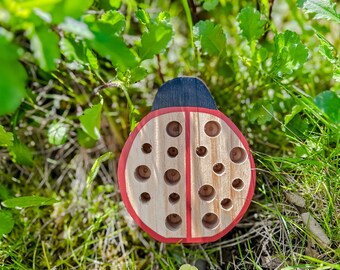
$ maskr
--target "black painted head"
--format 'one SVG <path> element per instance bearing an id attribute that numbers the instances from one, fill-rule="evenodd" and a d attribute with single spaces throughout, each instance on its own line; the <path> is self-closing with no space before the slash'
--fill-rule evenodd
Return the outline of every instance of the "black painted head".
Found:
<path id="1" fill-rule="evenodd" d="M 199 107 L 211 109 L 217 109 L 215 102 L 212 97 L 209 90 L 203 81 L 197 78 L 193 77 L 178 77 L 167 82 L 162 85 L 159 89 L 157 93 L 152 107 L 152 111 L 168 107 Z"/>

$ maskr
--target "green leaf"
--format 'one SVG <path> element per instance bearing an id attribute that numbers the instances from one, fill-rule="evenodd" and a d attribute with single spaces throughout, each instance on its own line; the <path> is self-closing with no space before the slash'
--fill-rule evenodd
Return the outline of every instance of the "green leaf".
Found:
<path id="1" fill-rule="evenodd" d="M 3 185 L 0 184 L 0 201 L 3 201 L 8 199 L 12 197 L 7 187 Z"/>
<path id="2" fill-rule="evenodd" d="M 83 65 L 88 65 L 92 68 L 95 69 L 99 69 L 98 62 L 96 55 L 92 52 L 92 50 L 88 48 L 85 42 L 81 40 L 76 40 L 71 37 L 67 38 L 63 37 L 60 42 L 60 48 L 62 53 L 67 59 L 69 62 L 76 61 Z"/>
<path id="3" fill-rule="evenodd" d="M 23 208 L 40 206 L 44 206 L 51 205 L 57 202 L 58 201 L 53 198 L 49 198 L 37 196 L 25 196 L 21 197 L 13 198 L 3 201 L 2 205 L 7 208 Z"/>
<path id="4" fill-rule="evenodd" d="M 93 4 L 93 0 L 61 0 L 56 4 L 51 12 L 50 12 L 52 16 L 54 24 L 55 23 L 59 23 L 63 21 L 65 17 L 71 17 L 75 19 L 79 19 L 89 7 Z"/>
<path id="5" fill-rule="evenodd" d="M 178 269 L 181 270 L 198 270 L 198 268 L 196 268 L 196 267 L 189 264 L 185 264 L 183 265 Z"/>
<path id="6" fill-rule="evenodd" d="M 92 148 L 96 146 L 96 144 L 97 140 L 95 140 L 92 138 L 85 132 L 81 129 L 77 129 L 77 138 L 78 142 L 82 147 L 87 148 Z"/>
<path id="7" fill-rule="evenodd" d="M 139 50 L 139 55 L 142 60 L 151 59 L 153 56 L 162 52 L 167 48 L 169 44 L 172 39 L 173 33 L 173 28 L 169 23 L 164 21 L 159 22 L 150 24 L 147 31 L 143 33 L 141 40 L 141 46 Z"/>
<path id="8" fill-rule="evenodd" d="M 307 118 L 305 119 L 302 118 L 300 114 L 295 114 L 295 116 L 288 121 L 287 122 L 285 125 L 284 130 L 287 135 L 287 136 L 294 137 L 298 138 L 298 139 L 302 140 L 306 138 L 306 133 L 308 133 L 309 127 L 309 123 Z"/>
<path id="9" fill-rule="evenodd" d="M 56 3 L 60 2 L 60 0 L 28 0 L 24 1 L 13 1 L 11 2 L 19 5 L 21 9 L 25 9 L 32 10 L 37 8 L 42 10 L 45 11 L 49 11 L 53 8 Z"/>
<path id="10" fill-rule="evenodd" d="M 6 210 L 0 210 L 0 239 L 3 234 L 7 234 L 11 232 L 14 226 L 14 220 L 10 211 Z"/>
<path id="11" fill-rule="evenodd" d="M 20 142 L 16 141 L 15 141 L 13 145 L 9 148 L 10 150 L 10 155 L 12 156 L 12 160 L 18 164 L 23 165 L 29 166 L 33 166 L 33 154 L 32 152 L 27 146 Z"/>
<path id="12" fill-rule="evenodd" d="M 226 37 L 220 24 L 215 25 L 212 21 L 199 21 L 194 27 L 193 31 L 195 43 L 196 47 L 206 53 L 210 55 L 217 55 L 217 56 L 225 54 L 226 42 Z"/>
<path id="13" fill-rule="evenodd" d="M 288 30 L 283 33 L 277 34 L 274 39 L 274 52 L 272 62 L 272 67 L 271 72 L 280 77 L 292 74 L 296 70 L 300 68 L 307 60 L 308 56 L 308 50 L 305 45 L 302 44 L 299 37 L 297 33 Z"/>
<path id="14" fill-rule="evenodd" d="M 131 68 L 128 80 L 130 84 L 136 83 L 137 82 L 145 78 L 148 74 L 147 70 L 142 67 L 137 67 L 132 69 Z"/>
<path id="15" fill-rule="evenodd" d="M 319 39 L 320 43 L 320 48 L 319 52 L 330 62 L 333 64 L 337 64 L 337 52 L 335 48 L 321 33 L 317 32 L 316 33 L 316 37 Z"/>
<path id="16" fill-rule="evenodd" d="M 290 113 L 285 116 L 284 119 L 284 124 L 283 128 L 285 133 L 289 136 L 294 137 L 301 139 L 303 139 L 307 136 L 305 134 L 307 130 L 308 132 L 309 123 L 308 118 L 303 118 L 304 112 L 304 106 L 300 105 L 295 105 L 292 109 L 291 107 Z"/>
<path id="17" fill-rule="evenodd" d="M 248 40 L 248 42 L 259 39 L 264 33 L 264 26 L 266 22 L 266 21 L 261 19 L 261 16 L 259 12 L 255 9 L 251 7 L 246 7 L 241 10 L 237 18 L 241 30 L 241 34 Z"/>
<path id="18" fill-rule="evenodd" d="M 50 13 L 44 11 L 38 8 L 34 8 L 33 13 L 31 16 L 32 20 L 32 22 L 35 22 L 35 25 L 41 25 L 41 21 L 43 21 L 49 24 L 52 22 L 52 18 Z M 39 19 L 36 18 L 38 17 Z"/>
<path id="19" fill-rule="evenodd" d="M 18 108 L 22 100 L 25 96 L 26 92 L 25 87 L 26 83 L 27 75 L 25 70 L 18 60 L 18 48 L 10 43 L 10 35 L 7 31 L 0 27 L 0 53 L 0 73 L 0 116 L 12 113 Z"/>
<path id="20" fill-rule="evenodd" d="M 13 144 L 13 133 L 9 132 L 6 132 L 6 131 L 2 125 L 0 125 L 0 146 L 12 146 Z"/>
<path id="21" fill-rule="evenodd" d="M 216 9 L 214 8 L 218 5 L 219 1 L 220 0 L 204 0 L 203 4 L 203 8 L 208 11 L 210 11 L 214 9 Z"/>
<path id="22" fill-rule="evenodd" d="M 334 21 L 338 23 L 340 23 L 340 15 L 337 13 L 336 8 L 336 3 L 330 0 L 306 0 L 303 5 L 303 9 L 308 13 L 315 13 L 314 19 L 325 19 Z"/>
<path id="23" fill-rule="evenodd" d="M 97 175 L 100 167 L 102 163 L 108 160 L 110 160 L 114 158 L 114 156 L 112 152 L 108 152 L 104 154 L 103 155 L 96 159 L 91 169 L 87 178 L 87 186 L 90 186 Z"/>
<path id="24" fill-rule="evenodd" d="M 64 37 L 62 37 L 59 44 L 60 44 L 60 49 L 62 53 L 66 58 L 68 61 L 72 61 L 75 60 L 81 63 L 83 63 L 83 60 L 80 59 L 77 54 L 75 46 L 74 41 L 73 42 L 69 39 Z"/>
<path id="25" fill-rule="evenodd" d="M 340 65 L 338 65 L 334 67 L 333 74 L 333 79 L 338 82 L 340 82 Z"/>
<path id="26" fill-rule="evenodd" d="M 95 38 L 89 41 L 90 47 L 94 49 L 98 54 L 111 60 L 113 66 L 118 68 L 124 71 L 130 68 L 137 66 L 137 62 L 135 54 L 129 49 L 121 37 L 116 36 L 114 32 L 111 24 L 100 22 L 96 22 L 94 23 L 88 23 L 91 30 L 94 34 Z"/>
<path id="27" fill-rule="evenodd" d="M 67 134 L 69 130 L 69 126 L 61 122 L 57 122 L 51 124 L 48 129 L 48 140 L 50 144 L 56 145 L 60 145 L 65 143 L 67 139 Z"/>
<path id="28" fill-rule="evenodd" d="M 129 70 L 128 70 L 125 72 L 119 72 L 117 75 L 118 80 L 127 84 L 128 85 L 133 84 L 143 79 L 148 75 L 148 71 L 144 68 L 139 66 Z"/>
<path id="29" fill-rule="evenodd" d="M 100 103 L 94 105 L 90 108 L 86 109 L 83 114 L 79 118 L 81 125 L 82 129 L 92 138 L 97 141 L 100 137 L 100 133 L 101 113 L 103 104 L 103 100 L 101 99 Z"/>
<path id="30" fill-rule="evenodd" d="M 31 48 L 33 52 L 34 56 L 38 63 L 41 69 L 47 71 L 51 71 L 56 69 L 57 65 L 57 60 L 60 59 L 60 53 L 58 44 L 59 38 L 57 34 L 47 27 L 38 27 L 35 32 L 31 36 Z"/>
<path id="31" fill-rule="evenodd" d="M 284 119 L 284 123 L 287 125 L 296 115 L 303 111 L 303 106 L 299 105 L 295 105 L 291 110 L 291 113 L 287 114 Z"/>
<path id="32" fill-rule="evenodd" d="M 340 124 L 340 98 L 335 92 L 329 91 L 324 91 L 318 95 L 314 98 L 314 102 L 318 108 L 328 116 L 331 121 L 337 124 Z"/>
<path id="33" fill-rule="evenodd" d="M 250 110 L 248 114 L 249 121 L 253 123 L 254 123 L 256 120 L 259 125 L 262 125 L 270 121 L 273 117 L 274 109 L 270 101 L 266 100 L 260 100 L 262 101 L 257 101 L 254 105 Z"/>
<path id="34" fill-rule="evenodd" d="M 94 36 L 92 32 L 90 30 L 87 24 L 83 22 L 75 20 L 75 19 L 68 17 L 66 17 L 64 22 L 59 25 L 59 26 L 63 31 L 67 33 L 71 33 L 77 36 L 78 40 L 80 38 L 90 39 L 94 38 Z"/>
<path id="35" fill-rule="evenodd" d="M 1 184 L 0 185 L 0 201 L 2 201 L 8 199 L 12 197 L 10 194 L 10 193 L 9 189 L 5 186 Z"/>
<path id="36" fill-rule="evenodd" d="M 300 158 L 304 158 L 308 157 L 308 150 L 307 150 L 305 145 L 297 144 L 296 144 L 294 148 L 295 148 L 295 152 L 296 156 Z"/>
<path id="37" fill-rule="evenodd" d="M 110 6 L 116 9 L 119 9 L 121 5 L 122 0 L 109 0 L 109 2 Z"/>
<path id="38" fill-rule="evenodd" d="M 268 58 L 268 50 L 266 48 L 262 47 L 260 47 L 257 51 L 256 55 L 257 59 L 257 62 L 260 63 L 264 63 Z"/>
<path id="39" fill-rule="evenodd" d="M 125 26 L 125 17 L 119 12 L 114 10 L 110 10 L 102 15 L 100 19 L 102 22 L 110 24 L 112 27 L 112 32 L 119 33 L 120 33 L 124 30 Z"/>
<path id="40" fill-rule="evenodd" d="M 164 23 L 168 23 L 170 26 L 170 14 L 168 12 L 164 11 L 163 11 L 159 13 L 156 19 L 157 20 L 153 20 L 157 23 L 164 22 Z"/>
<path id="41" fill-rule="evenodd" d="M 99 69 L 98 60 L 95 54 L 88 48 L 86 48 L 86 56 L 88 60 L 88 62 L 91 68 L 97 70 Z"/>
<path id="42" fill-rule="evenodd" d="M 150 16 L 145 10 L 141 9 L 140 9 L 136 11 L 136 16 L 139 21 L 143 24 L 146 25 L 150 24 L 151 21 Z"/>

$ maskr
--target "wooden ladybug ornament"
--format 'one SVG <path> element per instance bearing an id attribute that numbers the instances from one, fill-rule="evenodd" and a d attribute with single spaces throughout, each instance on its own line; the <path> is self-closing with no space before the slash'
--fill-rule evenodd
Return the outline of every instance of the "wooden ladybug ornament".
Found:
<path id="1" fill-rule="evenodd" d="M 234 123 L 216 108 L 216 105 L 207 87 L 201 80 L 191 77 L 180 77 L 169 81 L 162 85 L 157 93 L 150 113 L 144 117 L 130 135 L 125 144 L 120 157 L 118 168 L 118 177 L 121 194 L 128 211 L 138 225 L 158 241 L 169 243 L 202 243 L 216 241 L 232 229 L 240 220 L 248 208 L 253 196 L 256 178 L 254 161 L 246 140 Z"/>

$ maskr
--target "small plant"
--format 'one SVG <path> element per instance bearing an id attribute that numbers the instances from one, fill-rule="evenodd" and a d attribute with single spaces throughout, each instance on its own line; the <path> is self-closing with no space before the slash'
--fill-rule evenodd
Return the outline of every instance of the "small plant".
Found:
<path id="1" fill-rule="evenodd" d="M 25 196 L 23 197 L 10 198 L 1 202 L 0 215 L 0 225 L 1 223 L 0 232 L 0 239 L 4 234 L 8 234 L 12 231 L 15 224 L 14 214 L 16 213 L 15 209 L 19 209 L 33 207 L 38 207 L 42 206 L 51 205 L 57 202 L 55 199 L 36 196 Z M 0 199 L 5 198 L 10 195 L 8 195 L 8 190 L 1 186 L 0 187 L 0 192 L 1 194 Z"/>

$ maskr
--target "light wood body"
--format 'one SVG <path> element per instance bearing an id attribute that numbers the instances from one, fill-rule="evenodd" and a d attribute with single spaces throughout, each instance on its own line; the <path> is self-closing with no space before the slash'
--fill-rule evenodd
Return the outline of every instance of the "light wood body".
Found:
<path id="1" fill-rule="evenodd" d="M 245 140 L 238 130 L 229 119 L 217 110 L 179 107 L 154 111 L 143 120 L 130 137 L 122 155 L 119 167 L 119 178 L 122 195 L 130 213 L 139 225 L 156 239 L 166 242 L 206 242 L 216 240 L 236 225 L 248 207 L 253 193 L 255 182 L 254 164 Z M 174 121 L 179 123 L 182 128 L 180 135 L 176 137 L 172 137 L 167 130 L 167 125 Z M 179 182 L 173 183 L 166 180 L 165 174 L 168 169 L 176 169 L 181 176 Z M 206 125 L 209 121 L 213 123 L 212 132 L 217 124 L 220 129 L 217 136 L 209 136 Z M 139 166 L 147 166 L 151 172 L 144 171 L 149 178 L 143 179 L 138 173 Z M 201 146 L 206 147 L 206 154 L 202 156 L 196 153 L 196 149 Z M 178 194 L 180 198 L 177 202 L 169 201 L 169 195 L 173 193 Z M 175 147 L 179 153 L 174 157 L 168 154 L 169 147 Z M 200 190 L 204 193 L 214 190 L 213 195 L 209 196 L 200 195 Z M 145 151 L 145 145 L 151 146 L 151 151 Z"/>

